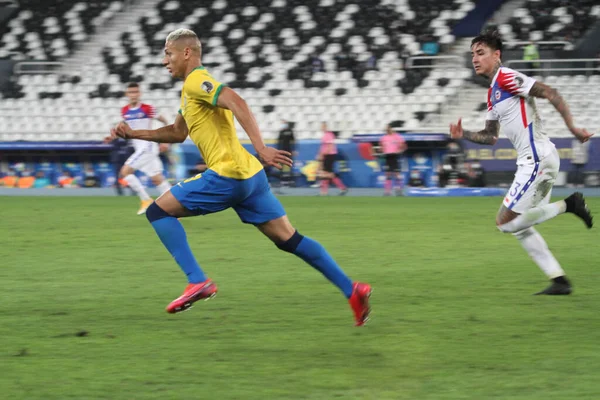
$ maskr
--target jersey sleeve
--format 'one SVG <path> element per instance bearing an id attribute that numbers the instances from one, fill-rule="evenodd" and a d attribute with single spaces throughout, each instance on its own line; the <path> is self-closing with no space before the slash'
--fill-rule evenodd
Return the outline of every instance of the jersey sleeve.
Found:
<path id="1" fill-rule="evenodd" d="M 527 98 L 531 89 L 536 81 L 535 79 L 519 72 L 508 68 L 502 68 L 497 78 L 498 87 L 512 94 Z"/>
<path id="2" fill-rule="evenodd" d="M 186 80 L 185 90 L 188 96 L 192 99 L 204 102 L 214 106 L 216 105 L 221 91 L 224 85 L 216 80 L 211 76 L 207 74 L 201 74 L 199 73 L 191 77 L 189 84 Z"/>
<path id="3" fill-rule="evenodd" d="M 156 118 L 157 115 L 155 107 L 151 105 L 147 104 L 142 104 L 141 109 L 142 107 L 143 112 L 146 114 L 147 118 L 152 118 L 150 119 Z"/>

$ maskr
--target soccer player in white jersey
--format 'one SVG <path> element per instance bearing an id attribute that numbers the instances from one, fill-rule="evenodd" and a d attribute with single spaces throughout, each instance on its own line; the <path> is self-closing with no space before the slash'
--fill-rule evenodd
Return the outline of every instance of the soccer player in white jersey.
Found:
<path id="1" fill-rule="evenodd" d="M 491 82 L 487 98 L 488 111 L 485 129 L 479 132 L 463 130 L 460 118 L 457 124 L 450 124 L 450 132 L 453 139 L 463 138 L 476 143 L 494 145 L 498 138 L 500 126 L 517 151 L 517 170 L 513 183 L 505 197 L 496 218 L 496 225 L 503 232 L 513 234 L 533 260 L 552 282 L 549 287 L 535 294 L 566 295 L 572 293 L 571 285 L 559 263 L 552 255 L 543 237 L 532 227 L 564 213 L 572 213 L 582 219 L 588 228 L 592 228 L 592 217 L 581 193 L 575 193 L 561 201 L 549 203 L 552 188 L 559 171 L 560 161 L 556 148 L 544 132 L 542 122 L 536 108 L 535 97 L 548 100 L 561 115 L 571 133 L 581 142 L 587 142 L 592 135 L 587 130 L 576 127 L 568 106 L 557 90 L 530 77 L 501 65 L 502 42 L 497 33 L 493 32 L 474 37 L 471 44 L 472 63 L 477 74 L 488 78 Z"/>
<path id="2" fill-rule="evenodd" d="M 152 182 L 162 194 L 169 190 L 171 186 L 163 175 L 163 164 L 159 156 L 159 144 L 136 139 L 130 139 L 134 148 L 134 152 L 125 163 L 120 172 L 120 178 L 124 179 L 128 184 L 130 188 L 136 192 L 140 198 L 141 203 L 140 208 L 137 213 L 139 215 L 143 214 L 153 201 L 138 178 L 135 174 L 136 171 L 140 171 L 149 176 Z M 128 105 L 124 106 L 121 110 L 122 119 L 133 129 L 152 129 L 152 122 L 155 118 L 165 125 L 169 124 L 167 119 L 161 115 L 157 115 L 154 107 L 140 101 L 141 95 L 139 85 L 134 82 L 128 84 L 125 94 L 129 101 Z"/>

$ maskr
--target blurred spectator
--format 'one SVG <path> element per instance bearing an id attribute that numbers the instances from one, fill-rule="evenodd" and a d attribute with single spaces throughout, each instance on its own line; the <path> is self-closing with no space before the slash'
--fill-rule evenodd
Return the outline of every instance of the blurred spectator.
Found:
<path id="1" fill-rule="evenodd" d="M 105 138 L 105 143 L 109 143 L 113 145 L 112 146 L 110 156 L 111 162 L 115 176 L 115 181 L 114 186 L 118 195 L 123 195 L 123 187 L 127 187 L 126 183 L 119 179 L 119 173 L 128 158 L 133 154 L 134 150 L 127 139 L 117 138 L 110 140 Z"/>
<path id="2" fill-rule="evenodd" d="M 540 59 L 538 48 L 534 42 L 530 41 L 524 48 L 523 60 L 528 62 L 525 64 L 527 69 L 532 69 L 539 68 L 540 64 L 538 60 Z M 531 75 L 531 72 L 528 73 Z"/>
<path id="3" fill-rule="evenodd" d="M 377 59 L 375 55 L 371 55 L 367 60 L 365 66 L 367 71 L 368 70 L 377 70 Z"/>
<path id="4" fill-rule="evenodd" d="M 17 187 L 20 188 L 24 189 L 28 189 L 33 187 L 35 181 L 35 177 L 34 177 L 32 172 L 28 170 L 24 170 L 18 180 Z"/>
<path id="5" fill-rule="evenodd" d="M 409 179 L 408 186 L 413 187 L 424 187 L 424 181 L 422 177 L 421 171 L 417 170 L 418 169 L 414 169 L 410 171 L 409 175 Z"/>
<path id="6" fill-rule="evenodd" d="M 9 188 L 13 188 L 17 187 L 18 181 L 18 176 L 14 170 L 10 169 L 5 175 L 2 179 L 2 185 L 5 187 Z"/>
<path id="7" fill-rule="evenodd" d="M 379 144 L 381 151 L 385 161 L 384 167 L 386 178 L 384 187 L 386 196 L 391 195 L 392 188 L 394 187 L 396 194 L 399 195 L 402 193 L 403 185 L 403 178 L 401 172 L 401 164 L 400 155 L 406 151 L 407 145 L 403 137 L 392 129 L 391 125 L 388 124 L 386 128 L 386 134 L 381 137 Z"/>
<path id="8" fill-rule="evenodd" d="M 322 128 L 323 135 L 321 141 L 321 145 L 317 158 L 320 162 L 319 175 L 321 179 L 321 189 L 320 194 L 325 197 L 328 193 L 330 182 L 334 184 L 340 191 L 340 195 L 344 195 L 348 192 L 347 188 L 335 172 L 335 164 L 338 152 L 336 142 L 336 134 L 328 129 L 326 122 L 322 122 Z"/>
<path id="9" fill-rule="evenodd" d="M 83 187 L 89 188 L 100 187 L 101 185 L 99 177 L 98 177 L 92 167 L 87 167 L 84 173 L 83 183 Z"/>
<path id="10" fill-rule="evenodd" d="M 293 128 L 295 124 L 286 120 L 282 120 L 278 140 L 278 149 L 286 151 L 292 154 L 292 158 L 294 157 L 295 149 L 295 137 Z M 279 175 L 281 179 L 280 185 L 285 186 L 291 186 L 293 179 L 293 169 L 287 166 L 284 166 Z"/>
<path id="11" fill-rule="evenodd" d="M 310 59 L 311 64 L 313 73 L 318 72 L 325 72 L 325 65 L 323 60 L 315 53 L 313 53 Z"/>
<path id="12" fill-rule="evenodd" d="M 439 172 L 439 182 L 441 187 L 452 186 L 456 187 L 464 184 L 467 177 L 465 171 L 465 156 L 464 152 L 458 143 L 459 142 L 452 141 L 448 143 L 446 152 L 443 156 Z"/>
<path id="13" fill-rule="evenodd" d="M 356 58 L 354 54 L 352 54 L 349 48 L 345 47 L 343 50 L 336 55 L 337 67 L 337 71 L 339 72 L 348 70 L 351 71 L 353 70 L 356 64 Z"/>
<path id="14" fill-rule="evenodd" d="M 572 144 L 572 154 L 571 163 L 573 167 L 574 171 L 573 178 L 573 184 L 577 187 L 585 187 L 584 171 L 585 167 L 589 160 L 589 155 L 590 141 L 583 143 L 576 139 L 573 139 Z"/>
<path id="15" fill-rule="evenodd" d="M 64 188 L 73 188 L 78 187 L 77 184 L 76 179 L 71 175 L 73 174 L 69 171 L 63 171 L 61 175 L 58 179 L 58 183 L 59 187 Z"/>
<path id="16" fill-rule="evenodd" d="M 207 166 L 202 158 L 200 158 L 198 162 L 196 164 L 194 168 L 188 170 L 188 177 L 192 177 L 201 173 L 207 170 Z"/>
<path id="17" fill-rule="evenodd" d="M 159 157 L 163 164 L 164 169 L 167 173 L 169 177 L 173 177 L 175 172 L 171 170 L 174 165 L 171 159 L 171 145 L 168 143 L 159 143 Z"/>
<path id="18" fill-rule="evenodd" d="M 479 160 L 472 160 L 467 166 L 467 185 L 470 187 L 486 187 L 485 172 Z"/>
<path id="19" fill-rule="evenodd" d="M 51 182 L 50 181 L 46 176 L 45 172 L 41 170 L 36 173 L 35 180 L 34 185 L 33 183 L 33 188 L 46 188 L 51 186 Z"/>

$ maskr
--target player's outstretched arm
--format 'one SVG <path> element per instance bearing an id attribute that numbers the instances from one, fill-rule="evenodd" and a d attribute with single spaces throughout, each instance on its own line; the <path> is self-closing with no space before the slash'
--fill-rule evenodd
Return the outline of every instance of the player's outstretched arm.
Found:
<path id="1" fill-rule="evenodd" d="M 249 137 L 257 153 L 266 164 L 281 169 L 283 164 L 291 167 L 293 163 L 290 157 L 290 153 L 285 151 L 272 148 L 265 145 L 263 140 L 256 120 L 252 112 L 245 101 L 232 89 L 224 86 L 217 100 L 217 106 L 231 110 L 233 114 Z"/>
<path id="2" fill-rule="evenodd" d="M 159 121 L 165 125 L 168 125 L 169 123 L 169 122 L 166 117 L 162 116 L 164 115 L 159 115 L 155 118 Z"/>
<path id="3" fill-rule="evenodd" d="M 533 85 L 529 92 L 529 96 L 547 99 L 561 115 L 567 127 L 574 136 L 582 143 L 588 141 L 593 135 L 585 129 L 575 127 L 569 107 L 564 99 L 557 90 L 543 83 L 536 81 Z"/>
<path id="4" fill-rule="evenodd" d="M 474 131 L 463 130 L 462 125 L 462 121 L 460 118 L 458 122 L 459 123 L 450 125 L 450 133 L 452 139 L 459 139 L 463 138 L 476 143 L 489 145 L 493 145 L 497 142 L 500 126 L 498 120 L 486 120 L 486 124 L 484 129 L 476 132 Z"/>
<path id="5" fill-rule="evenodd" d="M 127 139 L 137 139 L 162 143 L 181 143 L 187 138 L 188 132 L 187 124 L 182 116 L 178 114 L 174 123 L 157 129 L 149 130 L 132 130 L 126 123 L 122 122 L 117 125 L 117 127 L 111 130 L 111 136 L 115 137 L 119 137 Z"/>

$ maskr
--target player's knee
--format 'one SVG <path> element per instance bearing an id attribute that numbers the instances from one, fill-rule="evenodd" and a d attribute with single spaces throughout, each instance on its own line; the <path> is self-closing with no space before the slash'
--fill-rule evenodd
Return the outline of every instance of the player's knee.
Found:
<path id="1" fill-rule="evenodd" d="M 534 228 L 530 228 L 532 227 L 516 232 L 513 232 L 512 235 L 519 240 L 522 240 L 530 236 L 535 232 Z"/>
<path id="2" fill-rule="evenodd" d="M 296 230 L 292 236 L 291 238 L 284 242 L 279 243 L 275 243 L 277 247 L 282 250 L 290 253 L 294 253 L 296 250 L 298 246 L 304 237 L 303 235 L 299 234 L 300 233 Z"/>
<path id="3" fill-rule="evenodd" d="M 498 222 L 500 221 L 496 221 L 496 225 L 499 230 L 504 233 L 514 233 L 509 224 L 502 224 Z"/>
<path id="4" fill-rule="evenodd" d="M 147 208 L 146 213 L 146 217 L 150 223 L 167 217 L 171 217 L 168 213 L 158 206 L 156 202 L 154 202 Z"/>
<path id="5" fill-rule="evenodd" d="M 162 175 L 163 174 L 159 174 L 159 175 L 152 176 L 151 179 L 152 183 L 156 186 L 157 186 L 162 183 L 164 179 Z"/>

